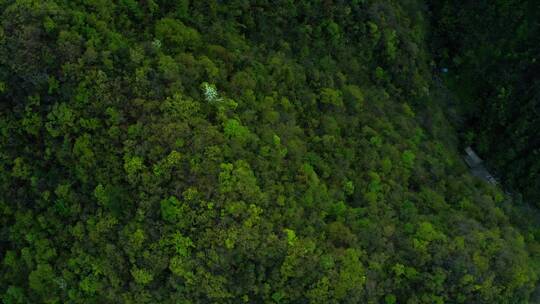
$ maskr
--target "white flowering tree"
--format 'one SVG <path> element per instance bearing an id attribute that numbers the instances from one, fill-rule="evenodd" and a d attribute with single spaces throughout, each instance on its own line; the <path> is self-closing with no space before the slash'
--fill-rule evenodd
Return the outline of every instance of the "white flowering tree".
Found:
<path id="1" fill-rule="evenodd" d="M 215 85 L 205 82 L 201 85 L 205 99 L 207 102 L 211 102 L 220 101 L 221 99 L 219 96 L 219 95 L 215 86 Z"/>

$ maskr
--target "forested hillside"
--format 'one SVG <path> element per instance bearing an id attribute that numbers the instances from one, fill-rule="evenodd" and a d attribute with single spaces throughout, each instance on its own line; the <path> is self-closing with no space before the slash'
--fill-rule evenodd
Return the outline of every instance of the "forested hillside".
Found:
<path id="1" fill-rule="evenodd" d="M 3 303 L 529 303 L 539 302 L 540 230 L 514 226 L 512 206 L 501 190 L 473 177 L 461 160 L 456 134 L 446 119 L 437 89 L 432 83 L 431 55 L 427 51 L 429 9 L 421 0 L 291 1 L 206 1 L 0 0 L 0 298 Z"/>
<path id="2" fill-rule="evenodd" d="M 450 67 L 450 81 L 454 83 L 453 88 L 459 95 L 462 114 L 465 118 L 463 129 L 465 140 L 474 145 L 488 160 L 501 177 L 506 187 L 523 194 L 526 200 L 540 207 L 540 84 L 538 76 L 540 72 L 540 2 L 535 0 L 475 1 L 464 1 L 445 0 L 433 2 L 433 37 L 435 54 L 439 60 Z"/>

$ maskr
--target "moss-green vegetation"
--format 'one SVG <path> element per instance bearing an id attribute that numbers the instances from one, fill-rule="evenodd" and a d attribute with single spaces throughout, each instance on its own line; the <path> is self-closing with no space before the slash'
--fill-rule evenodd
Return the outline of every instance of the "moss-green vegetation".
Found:
<path id="1" fill-rule="evenodd" d="M 5 303 L 521 303 L 533 299 L 539 273 L 539 234 L 512 225 L 512 210 L 499 190 L 473 178 L 461 160 L 452 133 L 432 88 L 428 54 L 425 50 L 426 8 L 418 1 L 369 0 L 353 1 L 98 1 L 1 1 L 0 57 L 0 299 Z"/>

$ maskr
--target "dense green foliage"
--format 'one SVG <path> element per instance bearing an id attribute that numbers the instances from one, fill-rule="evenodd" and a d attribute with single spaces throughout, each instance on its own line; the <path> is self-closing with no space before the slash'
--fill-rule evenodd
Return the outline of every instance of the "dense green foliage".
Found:
<path id="1" fill-rule="evenodd" d="M 540 272 L 540 231 L 525 231 L 512 225 L 509 215 L 512 208 L 500 190 L 472 177 L 458 155 L 454 135 L 436 99 L 425 49 L 425 8 L 417 1 L 226 1 L 100 1 L 25 0 L 1 1 L 0 56 L 0 299 L 5 303 L 522 303 L 535 300 Z"/>
<path id="2" fill-rule="evenodd" d="M 483 156 L 488 158 L 492 167 L 496 169 L 507 187 L 521 192 L 529 202 L 540 206 L 540 86 L 538 78 L 540 71 L 540 4 L 537 0 L 466 1 L 445 0 L 435 2 L 433 9 L 434 28 L 433 33 L 435 50 L 441 61 L 450 66 L 451 79 L 460 95 L 460 101 L 465 118 L 464 131 L 466 140 L 476 146 Z"/>

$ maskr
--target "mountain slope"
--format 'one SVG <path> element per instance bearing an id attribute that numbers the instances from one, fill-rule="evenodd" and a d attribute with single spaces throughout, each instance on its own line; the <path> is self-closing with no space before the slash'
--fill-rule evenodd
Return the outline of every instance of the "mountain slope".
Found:
<path id="1" fill-rule="evenodd" d="M 4 303 L 364 303 L 503 303 L 527 301 L 538 282 L 538 270 L 531 266 L 539 251 L 533 238 L 525 238 L 511 223 L 503 208 L 503 193 L 471 177 L 453 145 L 452 131 L 434 97 L 424 45 L 425 25 L 422 5 L 414 1 L 352 1 L 346 4 L 329 1 L 190 2 L 148 1 L 5 1 L 0 4 L 3 18 L 0 45 L 1 84 L 0 143 L 1 190 L 0 211 L 0 294 Z"/>

